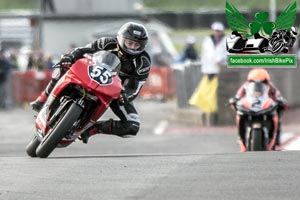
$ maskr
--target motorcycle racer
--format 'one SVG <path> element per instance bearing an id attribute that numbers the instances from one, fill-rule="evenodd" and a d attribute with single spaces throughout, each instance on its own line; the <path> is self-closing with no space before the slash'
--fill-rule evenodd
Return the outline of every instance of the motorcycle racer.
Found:
<path id="1" fill-rule="evenodd" d="M 236 97 L 230 98 L 229 103 L 231 104 L 231 108 L 236 111 L 236 102 L 246 95 L 247 88 L 250 82 L 261 82 L 267 85 L 268 87 L 268 94 L 270 98 L 271 98 L 278 103 L 278 106 L 276 115 L 278 115 L 278 125 L 276 141 L 276 145 L 280 145 L 280 141 L 281 125 L 280 118 L 283 114 L 283 110 L 287 110 L 287 108 L 288 108 L 286 99 L 282 96 L 280 92 L 273 84 L 270 80 L 270 78 L 269 74 L 267 70 L 262 68 L 255 68 L 251 70 L 250 70 L 247 76 L 247 81 L 241 85 L 237 92 L 235 96 Z M 236 117 L 236 121 L 238 129 L 238 133 L 240 138 L 239 142 L 240 146 L 240 151 L 242 152 L 246 151 L 246 148 L 244 144 L 245 134 L 244 126 L 243 125 L 245 121 L 245 120 L 242 115 L 237 115 Z"/>
<path id="2" fill-rule="evenodd" d="M 118 116 L 120 120 L 116 120 L 98 121 L 80 136 L 83 143 L 87 143 L 90 136 L 99 133 L 115 135 L 122 137 L 129 135 L 133 136 L 138 133 L 140 125 L 140 118 L 134 106 L 133 101 L 137 96 L 149 74 L 151 62 L 149 54 L 145 50 L 148 40 L 148 33 L 145 27 L 141 24 L 133 22 L 127 22 L 120 28 L 116 37 L 103 37 L 83 47 L 76 48 L 69 53 L 64 55 L 58 64 L 61 66 L 60 71 L 52 74 L 52 79 L 44 90 L 36 100 L 30 103 L 33 110 L 38 111 L 42 108 L 52 90 L 58 81 L 70 68 L 78 59 L 83 58 L 85 54 L 93 54 L 102 50 L 110 51 L 119 57 L 121 61 L 121 68 L 119 74 L 122 83 L 123 89 L 118 99 L 111 102 L 110 107 L 114 113 Z"/>

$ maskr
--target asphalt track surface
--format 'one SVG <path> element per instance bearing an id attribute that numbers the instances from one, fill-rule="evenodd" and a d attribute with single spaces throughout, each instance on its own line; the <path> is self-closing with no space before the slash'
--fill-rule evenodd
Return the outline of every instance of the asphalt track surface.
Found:
<path id="1" fill-rule="evenodd" d="M 172 200 L 225 199 L 247 199 L 298 200 L 300 194 L 299 187 L 300 183 L 299 134 L 297 122 L 283 125 L 284 129 L 282 151 L 239 153 L 236 141 L 236 135 L 234 126 L 216 127 L 201 127 L 179 124 L 169 120 L 169 116 L 174 114 L 176 106 L 164 103 L 140 101 L 136 105 L 143 121 L 141 130 L 137 137 L 129 138 L 122 138 L 104 135 L 97 135 L 91 138 L 88 144 L 84 145 L 79 141 L 66 148 L 56 149 L 47 159 L 31 158 L 26 155 L 25 147 L 33 133 L 34 111 L 19 108 L 0 111 L 0 200 L 23 200 L 82 199 L 128 200 L 135 199 L 155 200 L 168 199 Z M 111 117 L 109 112 L 106 117 Z"/>

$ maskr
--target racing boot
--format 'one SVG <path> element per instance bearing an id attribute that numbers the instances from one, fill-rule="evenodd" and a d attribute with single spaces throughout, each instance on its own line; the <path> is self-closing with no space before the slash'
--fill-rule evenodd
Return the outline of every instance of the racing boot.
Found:
<path id="1" fill-rule="evenodd" d="M 240 152 L 246 152 L 247 150 L 247 149 L 244 144 L 242 140 L 241 139 L 238 141 L 240 148 Z"/>
<path id="2" fill-rule="evenodd" d="M 89 137 L 93 136 L 93 135 L 102 133 L 103 134 L 111 134 L 111 129 L 113 120 L 111 119 L 107 121 L 101 121 L 97 122 L 92 126 L 86 130 L 86 131 L 82 133 L 78 139 L 82 141 L 83 143 L 87 144 L 89 139 Z"/>
<path id="3" fill-rule="evenodd" d="M 35 111 L 38 112 L 40 111 L 46 101 L 48 97 L 48 96 L 44 90 L 37 98 L 37 99 L 31 102 L 30 103 L 31 108 Z"/>
<path id="4" fill-rule="evenodd" d="M 30 103 L 31 108 L 35 111 L 38 112 L 41 110 L 45 102 L 46 102 L 48 97 L 50 93 L 54 87 L 57 81 L 56 82 L 53 78 L 49 83 L 46 88 L 37 98 L 37 99 L 31 102 Z"/>
<path id="5" fill-rule="evenodd" d="M 100 121 L 96 123 L 91 127 L 87 129 L 88 130 L 83 133 L 82 133 L 79 139 L 82 140 L 83 143 L 87 143 L 90 136 L 97 134 L 102 134 L 115 135 L 120 137 L 135 136 L 137 133 L 139 129 L 139 123 L 132 121 L 116 121 L 112 119 L 105 121 Z"/>

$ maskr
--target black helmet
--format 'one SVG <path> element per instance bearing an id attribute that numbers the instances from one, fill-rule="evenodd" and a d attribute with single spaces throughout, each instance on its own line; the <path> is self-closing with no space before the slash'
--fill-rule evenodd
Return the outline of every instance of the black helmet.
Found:
<path id="1" fill-rule="evenodd" d="M 144 51 L 146 45 L 148 41 L 148 34 L 146 28 L 141 24 L 140 24 L 133 22 L 128 22 L 123 25 L 118 32 L 117 38 L 118 44 L 122 53 L 126 52 L 127 53 L 130 55 L 137 55 Z M 136 49 L 130 49 L 126 47 L 124 43 L 125 41 L 125 39 L 131 40 L 137 42 L 140 46 Z"/>

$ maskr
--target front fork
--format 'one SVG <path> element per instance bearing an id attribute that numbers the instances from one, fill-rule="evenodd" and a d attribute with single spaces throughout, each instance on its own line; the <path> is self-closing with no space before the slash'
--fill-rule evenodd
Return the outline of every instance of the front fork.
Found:
<path id="1" fill-rule="evenodd" d="M 255 124 L 250 127 L 248 126 L 245 131 L 244 138 L 240 135 L 240 130 L 238 130 L 239 132 L 240 142 L 241 149 L 247 149 L 246 146 L 250 145 L 245 142 L 250 140 L 250 134 L 252 129 L 255 128 L 262 128 L 264 135 L 265 141 L 265 146 L 267 151 L 273 150 L 276 143 L 276 140 L 278 132 L 278 126 L 279 118 L 277 114 L 275 113 L 274 112 L 272 116 L 273 130 L 273 136 L 270 141 L 269 138 L 269 132 L 266 127 L 262 126 L 262 124 L 260 123 Z M 240 115 L 236 115 L 236 123 L 238 128 L 240 129 L 241 123 L 241 117 Z M 264 120 L 266 120 L 265 117 Z M 267 139 L 268 137 L 268 141 Z"/>
<path id="2" fill-rule="evenodd" d="M 276 140 L 278 132 L 278 128 L 279 118 L 277 114 L 275 114 L 272 116 L 273 128 L 273 136 L 268 146 L 267 145 L 267 150 L 273 150 L 275 146 L 276 142 Z"/>

